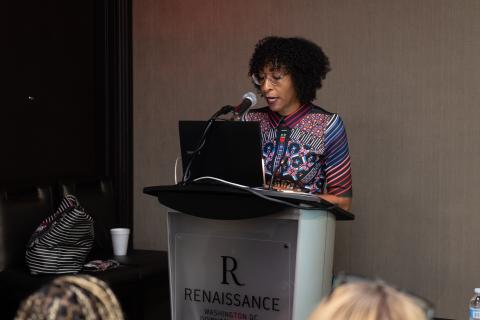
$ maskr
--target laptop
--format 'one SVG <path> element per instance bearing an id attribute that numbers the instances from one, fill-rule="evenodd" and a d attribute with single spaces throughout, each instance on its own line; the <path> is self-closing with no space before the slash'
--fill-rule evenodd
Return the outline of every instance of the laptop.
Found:
<path id="1" fill-rule="evenodd" d="M 207 121 L 179 121 L 179 131 L 183 173 L 190 165 L 190 173 L 186 182 L 199 181 L 207 181 L 199 178 L 208 176 L 249 187 L 264 187 L 264 172 L 262 156 L 262 149 L 260 123 L 254 122 L 214 121 L 207 133 L 204 146 L 192 161 L 192 151 L 198 148 L 203 134 L 207 125 Z"/>

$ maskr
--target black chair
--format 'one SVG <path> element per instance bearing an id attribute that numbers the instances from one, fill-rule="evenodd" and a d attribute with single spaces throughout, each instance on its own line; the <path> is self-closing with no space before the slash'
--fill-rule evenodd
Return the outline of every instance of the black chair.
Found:
<path id="1" fill-rule="evenodd" d="M 128 255 L 123 257 L 113 257 L 109 229 L 116 224 L 112 183 L 107 178 L 77 182 L 73 181 L 63 182 L 53 188 L 49 186 L 20 188 L 0 192 L 0 319 L 12 319 L 21 301 L 45 284 L 51 281 L 57 275 L 31 275 L 25 263 L 25 249 L 30 237 L 41 222 L 54 212 L 63 195 L 67 193 L 75 195 L 80 203 L 93 218 L 96 239 L 89 259 L 115 259 L 122 264 L 118 268 L 101 272 L 87 272 L 105 281 L 112 289 L 120 301 L 127 319 L 157 319 L 170 317 L 168 270 L 168 255 L 165 251 L 135 250 L 130 249 Z"/>

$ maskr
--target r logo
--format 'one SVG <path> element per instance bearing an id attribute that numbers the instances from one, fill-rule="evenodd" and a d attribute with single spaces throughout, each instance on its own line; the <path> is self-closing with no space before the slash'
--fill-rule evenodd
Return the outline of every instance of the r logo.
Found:
<path id="1" fill-rule="evenodd" d="M 237 286 L 244 286 L 245 284 L 240 283 L 237 278 L 234 272 L 237 268 L 237 262 L 235 258 L 230 256 L 221 256 L 223 263 L 223 279 L 221 283 L 221 284 L 225 284 L 229 285 L 229 283 L 227 280 L 227 274 L 230 274 L 231 277 Z"/>

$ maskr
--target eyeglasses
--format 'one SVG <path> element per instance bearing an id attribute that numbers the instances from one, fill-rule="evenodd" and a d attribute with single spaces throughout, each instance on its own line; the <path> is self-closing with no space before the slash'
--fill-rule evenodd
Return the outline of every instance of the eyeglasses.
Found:
<path id="1" fill-rule="evenodd" d="M 264 85 L 267 79 L 273 86 L 278 86 L 287 74 L 279 71 L 280 72 L 275 72 L 265 75 L 253 74 L 251 75 L 252 81 L 255 85 L 260 86 Z"/>
<path id="2" fill-rule="evenodd" d="M 334 277 L 332 287 L 332 291 L 341 285 L 351 283 L 369 283 L 378 284 L 379 288 L 392 287 L 383 281 L 379 279 L 373 280 L 362 276 L 356 275 L 349 275 L 341 274 Z M 422 309 L 425 314 L 427 319 L 431 320 L 434 316 L 434 307 L 431 302 L 424 298 L 404 290 L 400 290 L 397 288 L 393 287 L 394 289 L 404 294 L 410 298 Z"/>

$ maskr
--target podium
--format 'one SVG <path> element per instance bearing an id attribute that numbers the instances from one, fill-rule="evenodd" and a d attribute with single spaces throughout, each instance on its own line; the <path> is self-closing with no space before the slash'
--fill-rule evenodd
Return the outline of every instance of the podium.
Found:
<path id="1" fill-rule="evenodd" d="M 171 209 L 168 214 L 168 242 L 172 320 L 211 320 L 234 319 L 265 320 L 305 320 L 322 298 L 331 291 L 335 226 L 336 220 L 354 220 L 354 215 L 312 195 L 298 194 L 264 190 L 249 191 L 222 185 L 175 185 L 144 188 L 144 193 L 157 197 L 160 203 Z"/>

